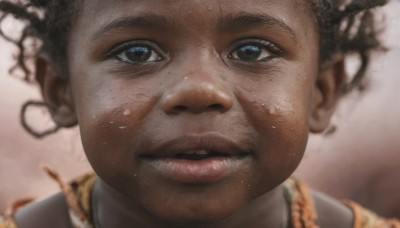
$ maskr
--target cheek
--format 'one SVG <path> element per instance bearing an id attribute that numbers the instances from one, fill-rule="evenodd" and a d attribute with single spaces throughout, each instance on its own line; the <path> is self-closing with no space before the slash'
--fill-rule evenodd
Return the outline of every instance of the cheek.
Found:
<path id="1" fill-rule="evenodd" d="M 117 175 L 122 172 L 129 172 L 134 158 L 135 147 L 138 146 L 138 136 L 145 118 L 154 106 L 155 98 L 149 94 L 143 97 L 143 92 L 148 90 L 146 86 L 139 88 L 132 88 L 132 84 L 122 81 L 112 80 L 97 84 L 95 90 L 82 86 L 76 87 L 79 91 L 79 101 L 77 101 L 77 107 L 79 123 L 84 150 L 90 162 L 97 173 L 104 176 L 113 175 Z"/>
<path id="2" fill-rule="evenodd" d="M 120 107 L 111 107 L 100 110 L 94 111 L 85 110 L 86 106 L 83 112 L 92 113 L 92 115 L 84 115 L 80 120 L 80 128 L 83 146 L 88 159 L 96 172 L 102 175 L 104 167 L 106 167 L 111 171 L 116 171 L 121 161 L 120 157 L 124 157 L 128 161 L 132 155 L 127 151 L 122 148 L 129 146 L 133 142 L 129 140 L 131 134 L 136 134 L 131 130 L 136 128 L 130 123 L 139 121 L 139 117 L 133 114 L 130 108 L 122 106 Z M 111 174 L 116 172 L 106 172 Z"/>
<path id="3" fill-rule="evenodd" d="M 297 103 L 282 102 L 278 102 L 274 104 L 266 105 L 266 108 L 259 113 L 266 113 L 266 115 L 260 115 L 256 117 L 260 122 L 265 124 L 260 125 L 258 129 L 261 135 L 263 135 L 263 149 L 266 153 L 262 160 L 268 169 L 275 172 L 279 170 L 282 178 L 285 179 L 294 172 L 301 160 L 306 147 L 308 136 L 308 109 L 304 108 L 304 103 L 298 101 Z"/>
<path id="4" fill-rule="evenodd" d="M 253 87 L 257 89 L 258 93 L 249 93 L 244 90 L 238 92 L 238 97 L 249 122 L 253 125 L 256 131 L 255 135 L 260 143 L 258 148 L 259 154 L 259 166 L 263 171 L 259 178 L 264 178 L 268 175 L 269 180 L 276 185 L 283 181 L 292 174 L 299 164 L 303 156 L 307 142 L 309 130 L 309 122 L 311 82 L 304 82 L 298 81 L 293 83 L 294 86 L 275 86 Z M 310 91 L 310 93 L 304 92 L 305 91 Z"/>

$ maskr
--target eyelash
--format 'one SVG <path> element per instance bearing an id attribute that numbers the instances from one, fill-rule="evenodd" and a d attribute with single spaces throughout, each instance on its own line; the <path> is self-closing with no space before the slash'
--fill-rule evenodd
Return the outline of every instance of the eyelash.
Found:
<path id="1" fill-rule="evenodd" d="M 166 58 L 163 50 L 155 43 L 150 41 L 144 40 L 135 40 L 122 43 L 117 45 L 113 48 L 106 54 L 106 58 L 114 58 L 122 62 L 130 64 L 142 64 L 161 61 Z M 226 57 L 236 62 L 243 62 L 246 64 L 266 62 L 277 57 L 280 57 L 283 53 L 282 49 L 277 46 L 271 42 L 261 39 L 241 39 L 241 40 L 234 42 L 234 47 L 230 49 L 230 51 Z M 136 61 L 136 62 L 128 60 L 119 55 L 123 55 L 127 56 L 125 52 L 134 47 L 148 48 L 151 53 L 149 54 L 157 54 L 159 57 L 156 59 L 149 61 Z M 270 55 L 258 60 L 248 60 L 240 59 L 237 53 L 241 48 L 245 48 L 246 46 L 249 47 L 254 46 L 252 47 L 260 48 L 261 54 L 265 52 Z"/>
<path id="2" fill-rule="evenodd" d="M 242 61 L 244 60 L 240 60 L 234 59 L 233 53 L 243 47 L 247 45 L 253 45 L 260 48 L 264 49 L 271 54 L 271 56 L 267 58 L 261 60 L 253 61 L 244 61 L 246 62 L 261 62 L 270 60 L 274 58 L 282 56 L 284 53 L 281 48 L 271 42 L 261 39 L 243 39 L 235 43 L 234 47 L 231 50 L 228 56 L 229 59 L 236 61 Z"/>
<path id="3" fill-rule="evenodd" d="M 152 61 L 148 61 L 151 62 L 156 62 L 161 61 L 165 59 L 165 55 L 161 48 L 155 43 L 150 41 L 144 40 L 133 40 L 135 41 L 131 41 L 120 43 L 122 44 L 117 45 L 108 52 L 105 54 L 106 58 L 114 58 L 120 61 L 125 62 L 129 64 L 135 64 L 124 60 L 120 57 L 117 57 L 127 51 L 131 48 L 138 47 L 142 47 L 150 49 L 150 51 L 155 53 L 159 55 L 159 59 Z M 137 62 L 138 64 L 144 62 Z"/>

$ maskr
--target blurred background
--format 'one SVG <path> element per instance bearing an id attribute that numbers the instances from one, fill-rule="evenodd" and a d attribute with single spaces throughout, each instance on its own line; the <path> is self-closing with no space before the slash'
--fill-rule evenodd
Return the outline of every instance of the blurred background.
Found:
<path id="1" fill-rule="evenodd" d="M 311 135 L 305 157 L 296 174 L 300 178 L 304 179 L 313 187 L 339 199 L 350 198 L 376 211 L 382 215 L 400 217 L 400 25 L 400 1 L 392 1 L 384 9 L 387 28 L 382 36 L 389 50 L 385 53 L 377 54 L 372 61 L 366 88 L 363 92 L 352 93 L 341 101 L 333 119 L 331 129 L 335 129 L 334 133 L 319 135 Z M 26 100 L 40 100 L 38 88 L 34 85 L 29 85 L 17 77 L 9 75 L 8 70 L 12 65 L 15 48 L 0 39 L 1 60 L 0 66 L 0 211 L 4 211 L 14 200 L 31 197 L 40 199 L 58 191 L 58 186 L 41 170 L 40 165 L 47 165 L 58 171 L 66 181 L 91 170 L 84 155 L 80 142 L 80 136 L 77 128 L 63 130 L 42 140 L 36 140 L 23 130 L 19 121 L 20 108 Z M 30 123 L 40 129 L 50 128 L 52 124 L 45 111 L 39 109 L 28 112 Z M 349 71 L 357 64 L 349 60 Z M 10 22 L 7 29 L 11 29 L 18 26 Z"/>
<path id="2" fill-rule="evenodd" d="M 400 218 L 400 1 L 391 1 L 383 9 L 384 16 L 383 20 L 387 27 L 382 36 L 384 43 L 389 48 L 387 52 L 375 55 L 371 62 L 365 91 L 355 92 L 342 99 L 332 120 L 332 129 L 336 129 L 332 134 L 316 135 L 311 135 L 305 157 L 297 172 L 297 176 L 305 180 L 314 188 L 340 199 L 349 198 L 360 203 L 364 206 L 373 210 L 384 216 Z M 350 72 L 356 63 L 350 60 L 348 65 Z"/>

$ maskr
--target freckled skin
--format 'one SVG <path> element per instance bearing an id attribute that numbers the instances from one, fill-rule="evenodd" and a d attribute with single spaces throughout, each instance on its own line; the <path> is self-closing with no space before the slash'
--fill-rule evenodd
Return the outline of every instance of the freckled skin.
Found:
<path id="1" fill-rule="evenodd" d="M 189 226 L 194 227 L 243 227 L 250 224 L 254 227 L 282 227 L 282 218 L 287 218 L 284 199 L 280 186 L 294 171 L 302 158 L 307 141 L 310 124 L 318 99 L 315 94 L 319 94 L 316 82 L 319 73 L 318 60 L 318 32 L 310 9 L 306 1 L 280 0 L 261 1 L 221 0 L 199 1 L 177 0 L 170 1 L 148 0 L 122 1 L 88 0 L 83 2 L 77 19 L 70 33 L 68 55 L 70 86 L 85 151 L 90 162 L 100 179 L 94 189 L 94 204 L 100 214 L 99 222 L 106 227 L 134 226 L 145 227 Z M 175 182 L 163 177 L 144 163 L 140 155 L 161 142 L 179 136 L 213 134 L 222 135 L 252 154 L 229 175 L 212 183 L 190 184 Z M 130 64 L 112 56 L 103 57 L 116 46 L 133 40 L 151 43 L 161 56 L 160 60 L 144 63 Z M 236 50 L 244 43 L 252 43 L 254 39 L 273 43 L 281 51 L 267 50 L 268 59 L 260 61 L 245 61 L 235 59 Z M 120 26 L 98 34 L 106 25 L 118 19 L 148 14 L 160 16 L 169 21 L 168 28 L 151 25 Z M 284 26 L 274 23 L 224 23 L 243 14 L 266 15 L 281 22 Z"/>

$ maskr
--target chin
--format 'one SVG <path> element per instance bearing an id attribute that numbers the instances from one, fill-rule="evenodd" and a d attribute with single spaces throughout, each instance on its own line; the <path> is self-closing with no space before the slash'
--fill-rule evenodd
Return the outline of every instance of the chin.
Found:
<path id="1" fill-rule="evenodd" d="M 152 201 L 154 202 L 147 201 L 144 206 L 146 210 L 162 224 L 170 224 L 174 227 L 204 227 L 211 227 L 211 225 L 217 225 L 223 222 L 245 207 L 247 200 L 241 199 L 239 197 L 235 197 L 237 200 L 232 199 L 233 197 L 205 197 L 200 195 L 196 197 L 181 196 L 175 200 L 172 199 Z"/>
<path id="2" fill-rule="evenodd" d="M 207 210 L 203 208 L 191 208 L 186 211 L 182 210 L 176 211 L 171 211 L 165 214 L 159 214 L 158 217 L 165 223 L 170 224 L 174 227 L 209 227 L 212 225 L 216 225 L 221 223 L 228 218 L 234 214 L 236 210 L 231 210 L 224 208 L 224 210 Z"/>

